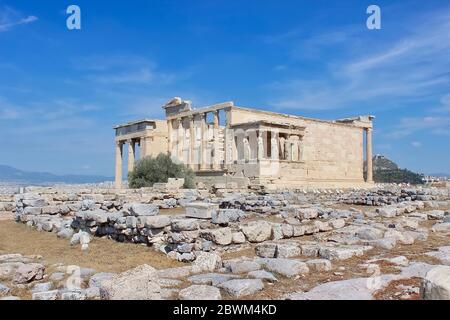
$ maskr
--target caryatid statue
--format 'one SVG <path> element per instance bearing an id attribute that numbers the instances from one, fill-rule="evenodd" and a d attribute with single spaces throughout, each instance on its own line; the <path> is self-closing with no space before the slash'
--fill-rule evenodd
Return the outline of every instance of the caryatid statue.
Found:
<path id="1" fill-rule="evenodd" d="M 250 159 L 251 150 L 249 142 L 247 137 L 244 137 L 243 140 L 244 156 L 244 160 L 247 161 Z"/>
<path id="2" fill-rule="evenodd" d="M 264 158 L 264 140 L 262 134 L 264 133 L 260 131 L 258 135 L 257 142 L 257 156 L 258 160 L 260 160 Z"/>
<path id="3" fill-rule="evenodd" d="M 279 144 L 280 148 L 279 153 L 279 159 L 283 159 L 284 161 L 285 157 L 285 137 L 281 136 L 279 139 Z"/>

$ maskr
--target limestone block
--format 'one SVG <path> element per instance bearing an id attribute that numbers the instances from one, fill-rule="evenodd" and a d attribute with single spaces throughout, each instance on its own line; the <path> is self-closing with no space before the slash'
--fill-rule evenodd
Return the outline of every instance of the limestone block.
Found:
<path id="1" fill-rule="evenodd" d="M 221 300 L 221 295 L 219 289 L 215 287 L 206 285 L 193 285 L 181 290 L 179 293 L 179 299 L 184 300 Z"/>
<path id="2" fill-rule="evenodd" d="M 129 208 L 131 214 L 135 216 L 153 216 L 159 214 L 159 209 L 157 205 L 152 204 L 132 203 Z"/>
<path id="3" fill-rule="evenodd" d="M 158 282 L 158 277 L 157 270 L 150 266 L 146 265 L 142 265 L 117 275 L 109 279 L 102 281 L 100 285 L 100 292 L 102 299 L 113 300 L 157 300 L 161 299 L 161 288 Z"/>
<path id="4" fill-rule="evenodd" d="M 265 221 L 252 221 L 247 224 L 248 225 L 241 226 L 241 230 L 244 234 L 249 242 L 262 242 L 269 239 L 271 235 L 272 229 L 271 224 Z"/>
<path id="5" fill-rule="evenodd" d="M 331 263 L 329 260 L 325 259 L 315 259 L 311 260 L 308 260 L 306 263 L 310 270 L 314 270 L 319 272 L 326 271 L 330 271 L 332 267 Z"/>
<path id="6" fill-rule="evenodd" d="M 37 263 L 31 263 L 29 264 L 25 264 L 20 266 L 17 270 L 14 276 L 13 281 L 14 283 L 19 284 L 26 283 L 37 280 L 41 280 L 43 278 L 45 269 L 44 265 Z"/>
<path id="7" fill-rule="evenodd" d="M 283 276 L 291 278 L 300 274 L 305 274 L 309 272 L 309 268 L 307 266 L 305 262 L 298 260 L 294 259 L 274 258 L 273 259 L 269 258 L 264 258 L 266 259 L 261 259 L 261 263 L 266 270 L 277 273 Z"/>
<path id="8" fill-rule="evenodd" d="M 185 205 L 186 211 L 186 217 L 198 218 L 205 219 L 211 219 L 213 211 L 218 210 L 220 205 L 216 204 L 199 202 L 190 202 L 192 203 L 188 203 Z"/>
<path id="9" fill-rule="evenodd" d="M 170 189 L 178 189 L 182 188 L 185 182 L 185 179 L 183 178 L 168 178 L 168 183 L 167 181 L 166 187 Z"/>
<path id="10" fill-rule="evenodd" d="M 205 252 L 201 252 L 199 253 L 198 253 L 194 262 L 192 266 L 192 272 L 194 273 L 205 272 L 203 271 L 211 272 L 220 267 L 222 263 L 222 261 L 219 255 L 212 253 Z"/>
<path id="11" fill-rule="evenodd" d="M 246 239 L 245 240 L 245 235 L 241 232 L 236 232 L 232 233 L 232 243 L 236 244 L 240 244 L 245 243 Z"/>
<path id="12" fill-rule="evenodd" d="M 450 300 L 450 266 L 438 266 L 428 271 L 422 283 L 421 291 L 423 299 L 428 300 Z"/>
<path id="13" fill-rule="evenodd" d="M 200 230 L 200 237 L 204 238 L 204 239 L 212 241 L 217 244 L 220 245 L 227 245 L 231 243 L 232 241 L 232 233 L 230 228 L 226 227 L 225 228 L 211 229 Z"/>
<path id="14" fill-rule="evenodd" d="M 219 284 L 219 287 L 224 290 L 233 297 L 237 298 L 255 293 L 261 290 L 265 287 L 263 283 L 260 279 L 233 279 Z"/>

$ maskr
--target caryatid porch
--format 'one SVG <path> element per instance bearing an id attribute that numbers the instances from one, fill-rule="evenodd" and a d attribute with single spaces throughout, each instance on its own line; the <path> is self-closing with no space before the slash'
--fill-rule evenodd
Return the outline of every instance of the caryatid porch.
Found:
<path id="1" fill-rule="evenodd" d="M 303 144 L 302 140 L 305 128 L 286 123 L 271 121 L 258 121 L 241 124 L 231 124 L 231 111 L 234 105 L 230 102 L 195 110 L 190 110 L 172 115 L 168 113 L 167 117 L 168 125 L 168 145 L 169 153 L 174 160 L 188 164 L 195 171 L 228 171 L 231 165 L 235 164 L 265 160 L 301 161 Z"/>

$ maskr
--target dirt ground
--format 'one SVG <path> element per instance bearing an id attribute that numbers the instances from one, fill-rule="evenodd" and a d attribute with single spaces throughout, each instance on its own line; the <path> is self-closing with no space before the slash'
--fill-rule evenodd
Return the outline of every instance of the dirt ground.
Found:
<path id="1" fill-rule="evenodd" d="M 12 220 L 14 216 L 14 214 L 12 212 L 0 211 L 0 221 L 8 220 Z"/>
<path id="2" fill-rule="evenodd" d="M 98 238 L 94 238 L 90 244 L 88 250 L 82 251 L 79 246 L 70 247 L 68 239 L 58 239 L 54 233 L 42 232 L 37 231 L 23 224 L 17 223 L 11 220 L 0 221 L 0 254 L 15 253 L 20 253 L 24 255 L 42 255 L 44 260 L 49 264 L 53 264 L 62 263 L 66 265 L 77 265 L 88 268 L 92 268 L 98 271 L 113 272 L 122 272 L 143 264 L 148 264 L 158 269 L 180 266 L 184 264 L 168 258 L 163 253 L 157 252 L 148 246 L 129 243 L 121 243 L 108 239 Z"/>
<path id="3" fill-rule="evenodd" d="M 374 293 L 374 298 L 377 300 L 421 300 L 420 292 L 411 291 L 407 289 L 405 291 L 405 287 L 416 288 L 420 288 L 421 283 L 423 279 L 416 277 L 408 279 L 404 279 L 391 281 L 388 286 Z"/>

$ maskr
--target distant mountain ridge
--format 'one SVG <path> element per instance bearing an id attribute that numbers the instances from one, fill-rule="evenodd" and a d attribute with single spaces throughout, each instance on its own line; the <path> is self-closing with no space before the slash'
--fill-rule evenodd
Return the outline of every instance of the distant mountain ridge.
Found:
<path id="1" fill-rule="evenodd" d="M 38 184 L 53 183 L 71 183 L 75 184 L 82 183 L 98 183 L 108 181 L 112 181 L 114 178 L 98 175 L 58 175 L 46 172 L 42 172 L 24 171 L 10 166 L 4 165 L 0 165 L 0 182 L 34 183 Z"/>

